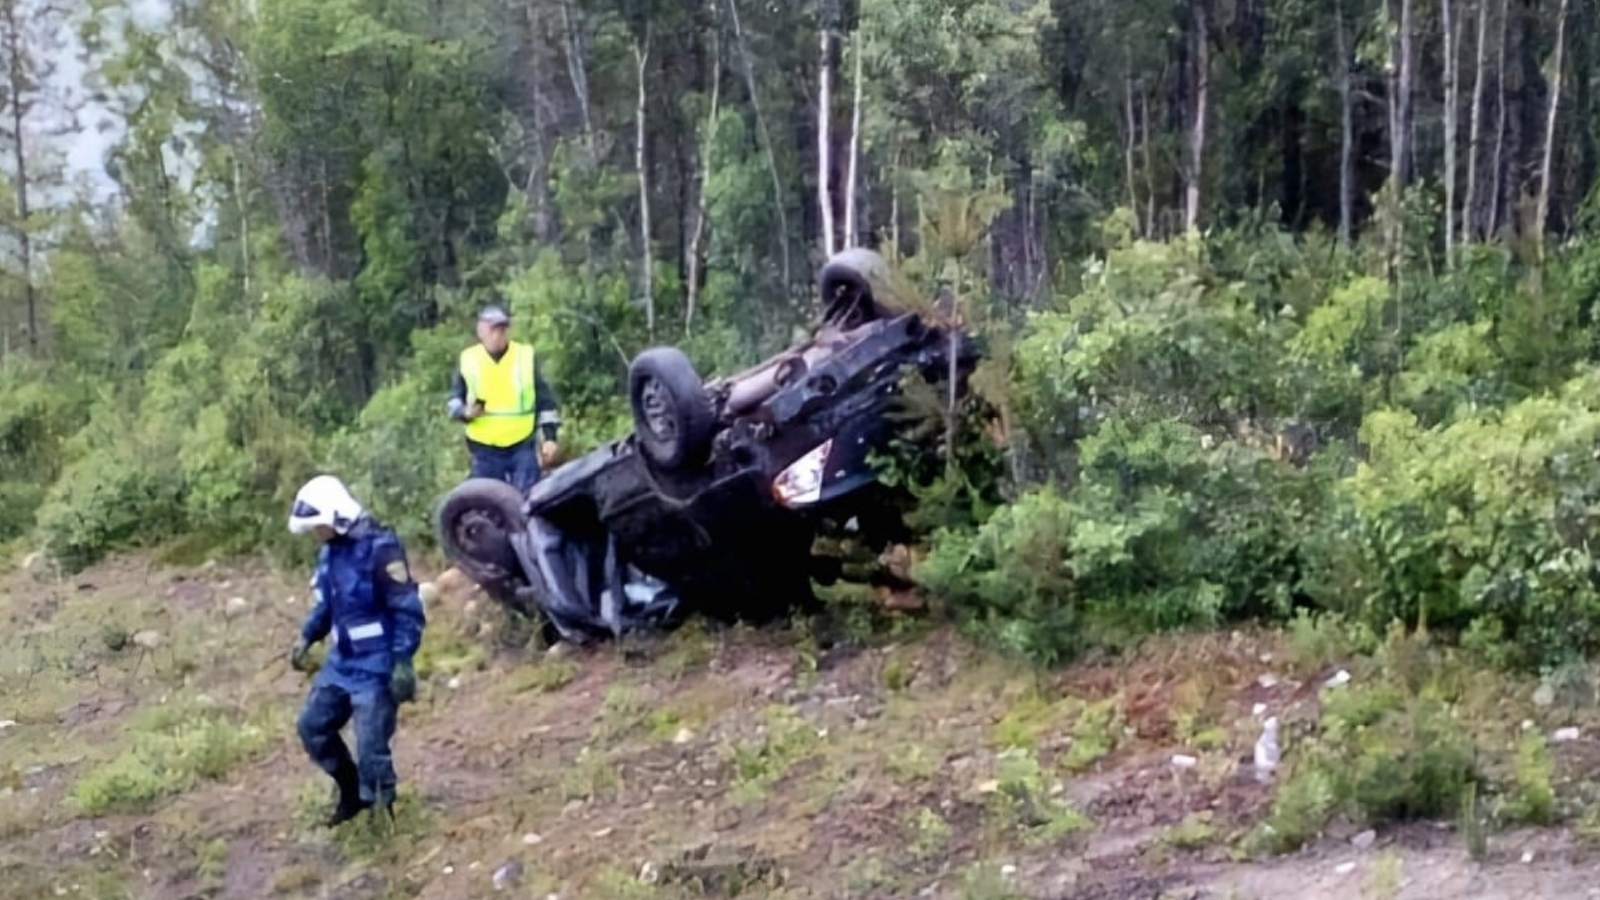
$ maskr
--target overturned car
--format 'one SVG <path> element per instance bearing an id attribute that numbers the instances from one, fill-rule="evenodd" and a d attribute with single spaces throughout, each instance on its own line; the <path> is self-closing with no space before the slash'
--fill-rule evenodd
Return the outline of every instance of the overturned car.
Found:
<path id="1" fill-rule="evenodd" d="M 524 496 L 507 482 L 470 479 L 446 495 L 438 511 L 437 531 L 448 558 L 493 598 L 525 614 L 542 617 L 560 639 L 581 644 L 640 628 L 667 628 L 692 611 L 727 620 L 765 620 L 813 602 L 812 577 L 825 562 L 811 553 L 819 527 L 845 522 L 883 543 L 898 520 L 868 459 L 897 434 L 895 409 L 908 371 L 960 392 L 977 356 L 968 336 L 895 297 L 884 259 L 859 247 L 838 253 L 818 271 L 824 314 L 809 340 L 740 373 L 703 383 L 690 360 L 674 347 L 650 348 L 633 359 L 628 376 L 634 431 L 554 469 Z"/>

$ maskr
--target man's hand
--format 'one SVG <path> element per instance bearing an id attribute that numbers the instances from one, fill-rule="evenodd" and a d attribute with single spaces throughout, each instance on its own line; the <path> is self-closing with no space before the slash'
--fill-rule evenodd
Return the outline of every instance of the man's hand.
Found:
<path id="1" fill-rule="evenodd" d="M 541 466 L 548 468 L 557 458 L 559 453 L 559 447 L 556 441 L 546 440 L 540 444 L 539 450 Z"/>
<path id="2" fill-rule="evenodd" d="M 409 660 L 397 662 L 391 674 L 390 685 L 391 694 L 396 703 L 406 703 L 415 699 L 416 679 L 413 663 Z"/>
<path id="3" fill-rule="evenodd" d="M 310 662 L 309 655 L 310 645 L 302 636 L 297 641 L 292 651 L 290 659 L 291 665 L 296 671 L 306 672 L 310 671 Z"/>
<path id="4" fill-rule="evenodd" d="M 463 411 L 463 420 L 469 422 L 483 415 L 485 408 L 483 401 L 481 399 L 475 401 Z"/>

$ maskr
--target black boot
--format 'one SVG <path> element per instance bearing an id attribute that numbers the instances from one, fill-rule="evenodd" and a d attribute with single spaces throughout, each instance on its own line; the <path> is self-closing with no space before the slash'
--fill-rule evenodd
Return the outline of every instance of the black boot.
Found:
<path id="1" fill-rule="evenodd" d="M 335 810 L 325 823 L 330 828 L 354 818 L 371 805 L 360 798 L 358 772 L 353 764 L 347 768 L 343 767 L 335 777 L 339 792 L 339 797 Z"/>

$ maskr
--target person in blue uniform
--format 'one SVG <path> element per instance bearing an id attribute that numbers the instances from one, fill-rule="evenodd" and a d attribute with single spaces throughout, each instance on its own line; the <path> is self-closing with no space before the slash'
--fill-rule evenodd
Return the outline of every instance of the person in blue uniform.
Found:
<path id="1" fill-rule="evenodd" d="M 327 657 L 315 677 L 297 724 L 305 752 L 338 786 L 338 804 L 326 824 L 337 825 L 372 807 L 392 816 L 397 778 L 389 745 L 397 725 L 398 705 L 415 699 L 414 656 L 420 645 L 426 621 L 418 588 L 410 572 L 406 552 L 396 534 L 369 514 L 338 479 L 324 474 L 308 481 L 297 493 L 288 519 L 290 533 L 314 535 L 321 544 L 312 581 L 313 603 L 291 655 L 291 664 L 299 671 L 310 670 L 309 647 L 331 636 Z M 353 719 L 357 750 L 355 758 L 338 732 Z"/>

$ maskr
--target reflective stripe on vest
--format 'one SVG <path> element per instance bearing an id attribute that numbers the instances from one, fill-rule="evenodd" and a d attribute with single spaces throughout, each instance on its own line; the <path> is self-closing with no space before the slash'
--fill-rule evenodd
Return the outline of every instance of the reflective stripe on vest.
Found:
<path id="1" fill-rule="evenodd" d="M 511 446 L 529 438 L 534 433 L 536 404 L 535 353 L 531 346 L 513 341 L 497 363 L 479 343 L 463 351 L 460 356 L 460 369 L 467 388 L 467 406 L 481 399 L 484 404 L 484 413 L 466 425 L 466 437 L 478 443 L 500 447 Z"/>

